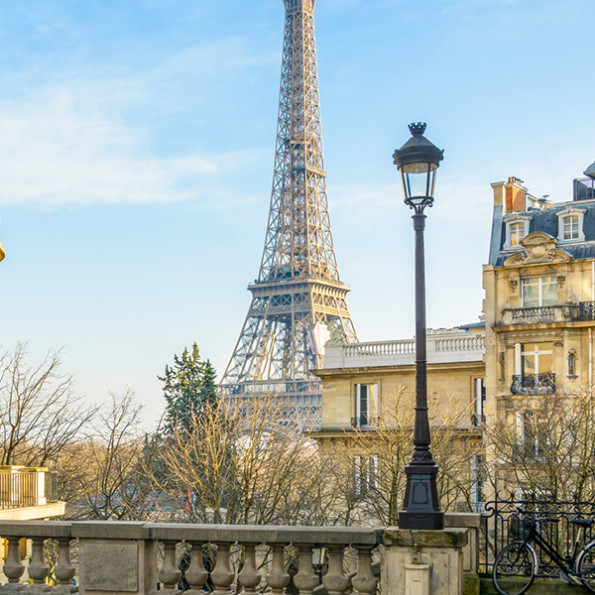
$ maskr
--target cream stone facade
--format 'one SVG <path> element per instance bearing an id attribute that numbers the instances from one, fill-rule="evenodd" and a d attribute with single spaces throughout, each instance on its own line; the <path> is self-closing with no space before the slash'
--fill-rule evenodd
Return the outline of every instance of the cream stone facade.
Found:
<path id="1" fill-rule="evenodd" d="M 484 266 L 483 283 L 485 291 L 486 349 L 486 428 L 493 427 L 499 420 L 518 427 L 519 443 L 523 442 L 522 414 L 528 407 L 537 408 L 553 395 L 571 395 L 590 390 L 593 385 L 594 361 L 595 297 L 595 191 L 593 177 L 574 180 L 574 200 L 562 203 L 551 202 L 547 196 L 539 199 L 531 195 L 520 180 L 514 178 L 494 184 L 494 213 L 489 265 Z"/>
<path id="2" fill-rule="evenodd" d="M 322 425 L 314 436 L 322 447 L 334 440 L 346 437 L 356 429 L 369 429 L 373 431 L 377 418 L 386 402 L 400 392 L 413 403 L 415 399 L 415 343 L 413 339 L 367 343 L 327 345 L 324 367 L 314 371 L 323 381 L 322 400 Z M 428 400 L 434 412 L 447 411 L 455 405 L 467 412 L 460 424 L 463 429 L 478 426 L 482 413 L 482 392 L 484 372 L 484 325 L 476 326 L 472 324 L 471 328 L 442 329 L 428 332 L 427 346 L 428 358 Z M 439 412 L 433 420 L 440 421 Z"/>
<path id="3" fill-rule="evenodd" d="M 378 489 L 389 499 L 388 493 L 399 489 L 391 479 L 393 442 L 402 427 L 406 432 L 405 442 L 413 427 L 416 395 L 415 378 L 415 340 L 410 339 L 369 343 L 327 345 L 323 368 L 315 371 L 322 381 L 322 424 L 313 434 L 322 452 L 353 466 L 354 496 L 365 501 L 369 489 Z M 443 461 L 447 460 L 469 479 L 456 480 L 458 488 L 449 487 L 447 497 L 449 510 L 462 511 L 477 507 L 482 495 L 478 481 L 482 438 L 481 427 L 483 417 L 484 387 L 484 330 L 482 322 L 463 328 L 429 330 L 427 334 L 427 378 L 431 428 L 440 435 L 442 447 L 435 451 Z M 355 509 L 366 518 L 365 506 Z M 458 441 L 456 448 L 449 449 L 450 440 Z"/>
<path id="4" fill-rule="evenodd" d="M 436 423 L 455 406 L 467 410 L 460 426 L 479 435 L 480 428 L 490 429 L 503 420 L 519 432 L 518 442 L 525 440 L 522 417 L 530 405 L 534 409 L 552 395 L 571 395 L 593 390 L 595 369 L 595 164 L 585 172 L 587 177 L 574 180 L 572 201 L 558 203 L 531 195 L 518 178 L 492 184 L 494 195 L 494 209 L 489 261 L 483 270 L 485 324 L 427 332 L 429 406 Z M 407 399 L 415 400 L 415 348 L 413 340 L 328 345 L 323 367 L 315 372 L 322 380 L 322 424 L 314 436 L 322 448 L 340 440 L 345 441 L 359 429 L 373 432 L 384 403 L 401 390 Z M 498 461 L 488 446 L 483 455 L 497 482 Z M 490 497 L 497 485 L 485 490 L 483 497 Z"/>

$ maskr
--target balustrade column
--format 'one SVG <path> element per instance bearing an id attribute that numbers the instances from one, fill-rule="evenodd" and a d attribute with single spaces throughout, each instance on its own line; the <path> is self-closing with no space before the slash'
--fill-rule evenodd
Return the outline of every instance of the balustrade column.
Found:
<path id="1" fill-rule="evenodd" d="M 48 564 L 45 559 L 44 552 L 44 537 L 36 537 L 32 539 L 32 556 L 28 571 L 29 576 L 33 581 L 33 591 L 40 592 L 48 591 L 52 588 L 46 584 L 46 579 L 49 574 L 50 569 Z"/>
<path id="2" fill-rule="evenodd" d="M 376 591 L 376 579 L 373 574 L 372 567 L 372 556 L 371 554 L 372 546 L 368 547 L 358 546 L 357 572 L 356 576 L 352 578 L 352 584 L 356 592 L 361 595 L 373 595 Z"/>
<path id="3" fill-rule="evenodd" d="M 299 551 L 299 568 L 298 572 L 294 577 L 293 581 L 295 585 L 299 590 L 301 595 L 312 595 L 314 589 L 319 583 L 319 577 L 314 571 L 312 560 L 312 546 L 304 544 L 297 544 Z"/>
<path id="4" fill-rule="evenodd" d="M 70 556 L 70 538 L 60 538 L 58 541 L 58 563 L 55 569 L 54 574 L 58 582 L 58 584 L 55 590 L 59 593 L 69 593 L 75 591 L 77 588 L 70 584 L 71 579 L 75 576 L 75 566 L 72 564 Z"/>
<path id="5" fill-rule="evenodd" d="M 8 583 L 2 587 L 2 592 L 13 592 L 21 590 L 25 586 L 19 583 L 20 579 L 24 572 L 25 568 L 21 560 L 19 537 L 9 537 L 8 540 L 9 543 L 6 561 L 3 567 L 3 572 L 8 579 Z"/>
<path id="6" fill-rule="evenodd" d="M 217 549 L 216 565 L 211 575 L 211 579 L 215 587 L 214 595 L 227 595 L 229 592 L 229 588 L 234 579 L 235 575 L 230 566 L 229 553 L 230 544 L 218 544 Z"/>
<path id="7" fill-rule="evenodd" d="M 343 572 L 343 554 L 344 546 L 329 546 L 329 562 L 328 571 L 322 580 L 325 587 L 330 595 L 341 595 L 350 585 L 350 580 Z"/>
<path id="8" fill-rule="evenodd" d="M 164 542 L 164 558 L 162 566 L 158 573 L 159 580 L 163 583 L 164 590 L 169 590 L 172 594 L 177 594 L 182 592 L 178 589 L 178 583 L 181 576 L 181 572 L 178 567 L 176 561 L 176 541 L 168 540 Z"/>
<path id="9" fill-rule="evenodd" d="M 251 594 L 255 593 L 257 588 L 261 582 L 262 578 L 256 567 L 256 561 L 255 548 L 256 544 L 250 543 L 244 545 L 244 562 L 242 570 L 238 576 L 239 582 L 242 586 L 247 594 Z"/>
<path id="10" fill-rule="evenodd" d="M 191 588 L 185 592 L 185 595 L 200 595 L 204 593 L 202 589 L 208 578 L 208 573 L 204 567 L 203 560 L 203 550 L 201 542 L 191 542 L 191 549 L 189 555 L 190 561 L 189 566 L 185 573 L 185 578 Z"/>
<path id="11" fill-rule="evenodd" d="M 276 544 L 272 546 L 273 555 L 272 559 L 271 572 L 266 577 L 266 581 L 274 595 L 281 595 L 284 589 L 289 583 L 290 577 L 285 569 L 283 555 L 284 557 L 284 546 L 280 544 Z"/>

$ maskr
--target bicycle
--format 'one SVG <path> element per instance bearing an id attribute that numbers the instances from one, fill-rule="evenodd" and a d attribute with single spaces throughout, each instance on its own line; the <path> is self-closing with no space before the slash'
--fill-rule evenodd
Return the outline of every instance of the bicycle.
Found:
<path id="1" fill-rule="evenodd" d="M 555 547 L 539 530 L 539 522 L 558 522 L 559 518 L 547 517 L 533 517 L 522 511 L 515 516 L 517 524 L 516 531 L 518 539 L 500 550 L 494 562 L 492 574 L 493 583 L 499 595 L 521 595 L 529 589 L 533 582 L 538 569 L 538 560 L 536 549 L 528 542 L 532 541 L 543 550 L 560 570 L 560 578 L 567 583 L 586 586 L 591 592 L 595 593 L 595 538 L 585 543 L 583 539 L 586 529 L 594 524 L 594 519 L 572 519 L 568 521 L 579 528 L 570 556 L 562 557 Z M 511 522 L 511 530 L 515 528 Z"/>

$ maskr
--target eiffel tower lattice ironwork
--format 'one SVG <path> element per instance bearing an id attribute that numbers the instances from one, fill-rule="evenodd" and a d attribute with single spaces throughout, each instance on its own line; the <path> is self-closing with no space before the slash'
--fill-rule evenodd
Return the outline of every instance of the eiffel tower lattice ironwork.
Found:
<path id="1" fill-rule="evenodd" d="M 258 278 L 248 287 L 253 297 L 242 331 L 221 383 L 224 396 L 242 398 L 268 390 L 285 398 L 287 415 L 295 421 L 319 413 L 321 401 L 321 382 L 309 370 L 318 366 L 321 352 L 314 339 L 326 327 L 331 335 L 347 342 L 358 341 L 346 302 L 349 287 L 340 281 L 334 249 L 328 207 L 323 156 L 314 25 L 314 0 L 285 0 L 285 20 L 279 109 L 273 184 L 268 224 L 263 255 Z"/>

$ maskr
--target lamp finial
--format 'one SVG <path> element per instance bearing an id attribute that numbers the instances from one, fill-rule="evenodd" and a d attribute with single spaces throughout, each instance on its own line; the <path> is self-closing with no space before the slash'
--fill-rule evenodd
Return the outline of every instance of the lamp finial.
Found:
<path id="1" fill-rule="evenodd" d="M 415 136 L 419 135 L 423 135 L 427 126 L 428 125 L 424 122 L 419 122 L 415 123 L 412 123 L 408 125 L 411 134 Z"/>

